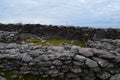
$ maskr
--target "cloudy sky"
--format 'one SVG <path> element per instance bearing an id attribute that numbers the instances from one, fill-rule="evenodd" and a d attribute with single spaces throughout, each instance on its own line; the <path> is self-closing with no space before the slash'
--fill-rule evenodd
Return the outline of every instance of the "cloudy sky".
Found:
<path id="1" fill-rule="evenodd" d="M 106 25 L 111 25 L 115 27 L 120 27 L 120 0 L 0 0 L 0 23 L 39 23 L 43 24 L 66 25 L 72 25 L 79 26 L 84 25 L 88 26 L 93 25 L 102 25 L 102 24 Z"/>

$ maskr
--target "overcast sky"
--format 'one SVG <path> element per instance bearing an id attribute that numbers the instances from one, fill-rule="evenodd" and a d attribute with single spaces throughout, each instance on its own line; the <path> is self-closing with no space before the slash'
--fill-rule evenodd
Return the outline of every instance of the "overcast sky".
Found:
<path id="1" fill-rule="evenodd" d="M 71 25 L 80 26 L 85 24 L 86 25 L 91 25 L 96 24 L 94 25 L 107 24 L 116 24 L 120 25 L 120 0 L 0 0 L 0 22 L 3 23 L 33 23 L 50 24 L 67 25 Z"/>

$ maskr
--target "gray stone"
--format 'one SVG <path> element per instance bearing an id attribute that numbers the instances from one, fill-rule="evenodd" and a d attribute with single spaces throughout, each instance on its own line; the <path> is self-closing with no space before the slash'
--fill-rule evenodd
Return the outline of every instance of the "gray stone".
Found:
<path id="1" fill-rule="evenodd" d="M 120 62 L 120 55 L 118 56 L 115 57 L 115 62 Z"/>
<path id="2" fill-rule="evenodd" d="M 14 43 L 9 43 L 6 47 L 6 49 L 16 49 L 18 46 L 18 44 Z"/>
<path id="3" fill-rule="evenodd" d="M 52 62 L 50 61 L 45 61 L 37 63 L 40 65 L 38 66 L 44 67 L 48 67 L 52 66 Z"/>
<path id="4" fill-rule="evenodd" d="M 93 60 L 97 62 L 101 67 L 105 67 L 110 65 L 110 64 L 107 60 L 100 58 L 94 57 Z"/>
<path id="5" fill-rule="evenodd" d="M 71 48 L 72 49 L 80 49 L 82 47 L 73 45 Z"/>
<path id="6" fill-rule="evenodd" d="M 97 49 L 93 49 L 93 53 L 99 57 L 110 59 L 114 59 L 116 57 L 114 55 L 104 50 Z"/>
<path id="7" fill-rule="evenodd" d="M 81 68 L 77 69 L 72 69 L 70 70 L 74 73 L 81 73 L 82 69 L 81 71 Z"/>
<path id="8" fill-rule="evenodd" d="M 66 50 L 70 50 L 71 48 L 71 46 L 69 45 L 65 45 L 64 48 Z"/>
<path id="9" fill-rule="evenodd" d="M 48 49 L 53 51 L 62 52 L 64 49 L 64 47 L 58 46 L 49 46 Z"/>
<path id="10" fill-rule="evenodd" d="M 118 68 L 113 68 L 108 71 L 112 74 L 119 74 L 120 73 L 120 69 Z"/>
<path id="11" fill-rule="evenodd" d="M 56 77 L 58 75 L 59 71 L 56 69 L 51 69 L 53 70 L 48 70 L 47 73 L 48 74 L 52 76 L 55 74 L 57 74 Z"/>
<path id="12" fill-rule="evenodd" d="M 8 49 L 4 50 L 4 53 L 7 54 L 15 54 L 19 53 L 19 50 L 17 49 Z"/>
<path id="13" fill-rule="evenodd" d="M 63 63 L 59 60 L 55 60 L 54 62 L 53 60 L 53 64 L 57 66 L 63 65 L 61 64 Z"/>
<path id="14" fill-rule="evenodd" d="M 19 51 L 20 53 L 24 53 L 28 51 L 29 49 L 29 48 L 28 44 L 23 44 L 25 45 L 20 45 L 19 47 Z"/>
<path id="15" fill-rule="evenodd" d="M 47 50 L 49 51 L 46 53 L 51 54 L 56 53 L 52 50 Z"/>
<path id="16" fill-rule="evenodd" d="M 107 72 L 99 72 L 101 73 L 97 73 L 97 77 L 98 77 L 103 80 L 104 80 L 108 79 L 111 75 Z"/>
<path id="17" fill-rule="evenodd" d="M 71 48 L 71 52 L 75 54 L 79 53 L 79 51 L 80 47 L 78 46 L 73 45 Z"/>
<path id="18" fill-rule="evenodd" d="M 43 47 L 40 45 L 38 46 L 31 46 L 31 50 L 41 49 Z"/>
<path id="19" fill-rule="evenodd" d="M 7 42 L 8 43 L 17 41 L 17 36 L 18 38 L 17 34 L 19 33 L 15 32 L 11 32 L 5 31 L 0 31 L 0 42 Z"/>
<path id="20" fill-rule="evenodd" d="M 0 43 L 0 50 L 6 49 L 6 45 L 8 44 L 2 43 Z"/>
<path id="21" fill-rule="evenodd" d="M 112 80 L 120 80 L 120 74 L 117 74 L 113 76 L 109 79 Z"/>
<path id="22" fill-rule="evenodd" d="M 81 61 L 79 62 L 83 62 L 88 58 L 86 58 L 83 56 L 79 55 L 75 55 L 74 60 Z"/>
<path id="23" fill-rule="evenodd" d="M 94 53 L 90 52 L 91 48 L 80 48 L 79 50 L 79 54 L 84 55 L 82 56 L 89 57 L 94 55 L 92 54 Z"/>
<path id="24" fill-rule="evenodd" d="M 81 66 L 84 65 L 84 62 L 77 61 L 73 61 L 73 64 L 77 66 Z"/>
<path id="25" fill-rule="evenodd" d="M 49 54 L 48 56 L 49 60 L 53 60 L 58 59 L 60 55 L 53 54 Z"/>
<path id="26" fill-rule="evenodd" d="M 86 61 L 86 65 L 91 68 L 98 67 L 98 64 L 94 61 L 90 59 L 87 59 Z"/>
<path id="27" fill-rule="evenodd" d="M 0 80 L 6 80 L 4 77 L 0 76 Z"/>
<path id="28" fill-rule="evenodd" d="M 25 53 L 21 55 L 23 61 L 28 62 L 32 60 L 33 58 L 29 55 L 26 53 Z"/>
<path id="29" fill-rule="evenodd" d="M 42 52 L 38 49 L 34 50 L 31 50 L 28 54 L 32 57 L 38 57 L 41 53 L 39 52 Z"/>
<path id="30" fill-rule="evenodd" d="M 41 55 L 37 57 L 35 57 L 33 61 L 37 62 L 44 61 L 49 61 L 50 59 L 49 60 L 49 55 L 45 54 Z"/>

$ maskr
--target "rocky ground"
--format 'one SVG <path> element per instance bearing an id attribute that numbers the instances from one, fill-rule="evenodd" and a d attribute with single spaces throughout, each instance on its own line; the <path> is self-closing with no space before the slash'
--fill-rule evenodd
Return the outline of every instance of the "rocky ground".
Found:
<path id="1" fill-rule="evenodd" d="M 3 69 L 11 71 L 15 71 L 20 74 L 25 74 L 29 73 L 37 75 L 41 75 L 44 77 L 58 77 L 70 80 L 120 80 L 120 64 L 119 66 L 120 60 L 120 40 L 102 39 L 104 40 L 94 41 L 88 41 L 87 46 L 89 47 L 82 48 L 78 46 L 73 45 L 57 46 L 41 46 L 39 45 L 37 46 L 24 43 L 20 44 L 14 43 L 18 38 L 16 38 L 16 37 L 18 33 L 16 32 L 7 32 L 1 31 L 0 38 L 0 68 Z M 4 35 L 1 34 L 4 33 Z"/>

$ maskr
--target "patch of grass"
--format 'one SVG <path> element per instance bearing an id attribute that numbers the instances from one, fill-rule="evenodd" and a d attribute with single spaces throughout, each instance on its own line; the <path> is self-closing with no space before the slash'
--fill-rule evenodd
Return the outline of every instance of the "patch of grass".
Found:
<path id="1" fill-rule="evenodd" d="M 58 38 L 48 38 L 46 39 L 29 39 L 25 41 L 26 43 L 31 44 L 38 45 L 47 46 L 51 45 L 52 46 L 59 46 L 70 45 L 74 45 L 82 47 L 85 47 L 85 43 L 82 41 L 73 40 L 69 40 Z"/>

